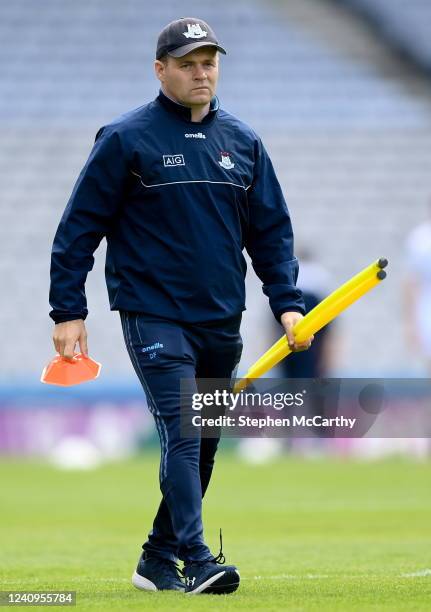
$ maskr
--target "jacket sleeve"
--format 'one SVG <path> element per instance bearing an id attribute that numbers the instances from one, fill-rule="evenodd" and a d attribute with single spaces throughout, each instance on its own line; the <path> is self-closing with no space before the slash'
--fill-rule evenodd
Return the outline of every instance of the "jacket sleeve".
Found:
<path id="1" fill-rule="evenodd" d="M 270 306 L 275 317 L 279 321 L 282 314 L 287 311 L 295 311 L 305 314 L 305 308 L 301 291 L 295 286 L 298 274 L 298 262 L 293 253 L 293 234 L 290 215 L 271 161 L 259 137 L 255 142 L 255 161 L 253 181 L 248 191 L 249 225 L 245 245 L 251 258 L 254 270 L 263 283 L 263 292 L 269 299 Z"/>
<path id="2" fill-rule="evenodd" d="M 88 272 L 92 269 L 94 262 L 93 254 L 108 230 L 121 201 L 128 168 L 126 156 L 121 143 L 119 134 L 111 127 L 100 128 L 96 136 L 95 144 L 87 161 L 79 176 L 56 231 L 51 254 L 50 285 L 49 300 L 52 310 L 49 315 L 57 323 L 79 318 L 85 319 L 88 314 L 85 291 L 85 283 Z"/>

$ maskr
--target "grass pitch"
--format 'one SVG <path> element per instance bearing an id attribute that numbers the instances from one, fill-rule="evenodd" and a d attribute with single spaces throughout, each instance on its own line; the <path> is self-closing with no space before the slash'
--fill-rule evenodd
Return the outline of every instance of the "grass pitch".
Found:
<path id="1" fill-rule="evenodd" d="M 142 593 L 131 587 L 130 578 L 159 500 L 157 480 L 158 455 L 150 454 L 122 463 L 107 465 L 90 472 L 62 472 L 44 464 L 5 460 L 0 461 L 1 502 L 0 565 L 1 590 L 76 590 L 79 610 L 305 610 L 392 610 L 431 610 L 431 464 L 418 464 L 404 460 L 390 460 L 373 463 L 344 462 L 340 460 L 309 461 L 285 458 L 266 466 L 253 467 L 243 464 L 233 453 L 220 451 L 204 510 L 206 537 L 215 554 L 218 550 L 218 529 L 222 526 L 226 561 L 238 564 L 242 579 L 240 589 L 233 595 L 188 597 L 177 593 Z"/>

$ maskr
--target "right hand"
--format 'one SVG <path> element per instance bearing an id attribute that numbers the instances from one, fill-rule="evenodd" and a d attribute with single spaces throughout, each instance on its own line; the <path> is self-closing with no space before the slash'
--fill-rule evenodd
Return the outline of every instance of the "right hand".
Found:
<path id="1" fill-rule="evenodd" d="M 78 341 L 79 343 L 81 353 L 88 358 L 87 335 L 84 320 L 82 319 L 78 319 L 56 324 L 54 328 L 53 339 L 55 349 L 60 355 L 60 356 L 70 360 L 74 357 L 75 346 Z"/>
<path id="2" fill-rule="evenodd" d="M 313 335 L 305 341 L 301 343 L 297 343 L 293 332 L 293 328 L 298 322 L 304 318 L 302 314 L 294 311 L 290 312 L 289 311 L 283 313 L 280 320 L 285 330 L 289 348 L 293 352 L 300 352 L 309 349 L 313 340 L 314 340 L 314 335 Z"/>

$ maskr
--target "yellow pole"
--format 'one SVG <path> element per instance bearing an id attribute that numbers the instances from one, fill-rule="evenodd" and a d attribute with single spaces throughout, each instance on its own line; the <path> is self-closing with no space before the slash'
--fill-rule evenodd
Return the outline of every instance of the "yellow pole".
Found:
<path id="1" fill-rule="evenodd" d="M 304 342 L 314 334 L 321 329 L 386 277 L 386 273 L 383 269 L 388 263 L 386 259 L 382 258 L 368 266 L 328 296 L 295 325 L 293 331 L 295 338 L 298 342 Z M 258 378 L 268 371 L 291 352 L 284 334 L 263 356 L 252 365 L 243 379 L 238 380 L 234 387 L 234 392 L 238 392 L 247 387 L 251 379 Z"/>

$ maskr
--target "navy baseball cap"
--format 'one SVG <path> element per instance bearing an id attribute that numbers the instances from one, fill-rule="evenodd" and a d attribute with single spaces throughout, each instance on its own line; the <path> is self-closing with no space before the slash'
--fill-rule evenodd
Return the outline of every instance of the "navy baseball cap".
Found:
<path id="1" fill-rule="evenodd" d="M 185 17 L 169 23 L 161 32 L 157 42 L 156 59 L 159 59 L 166 54 L 179 58 L 198 48 L 206 46 L 211 46 L 217 48 L 221 53 L 226 54 L 225 49 L 219 45 L 216 35 L 209 25 L 203 20 L 192 17 Z"/>

